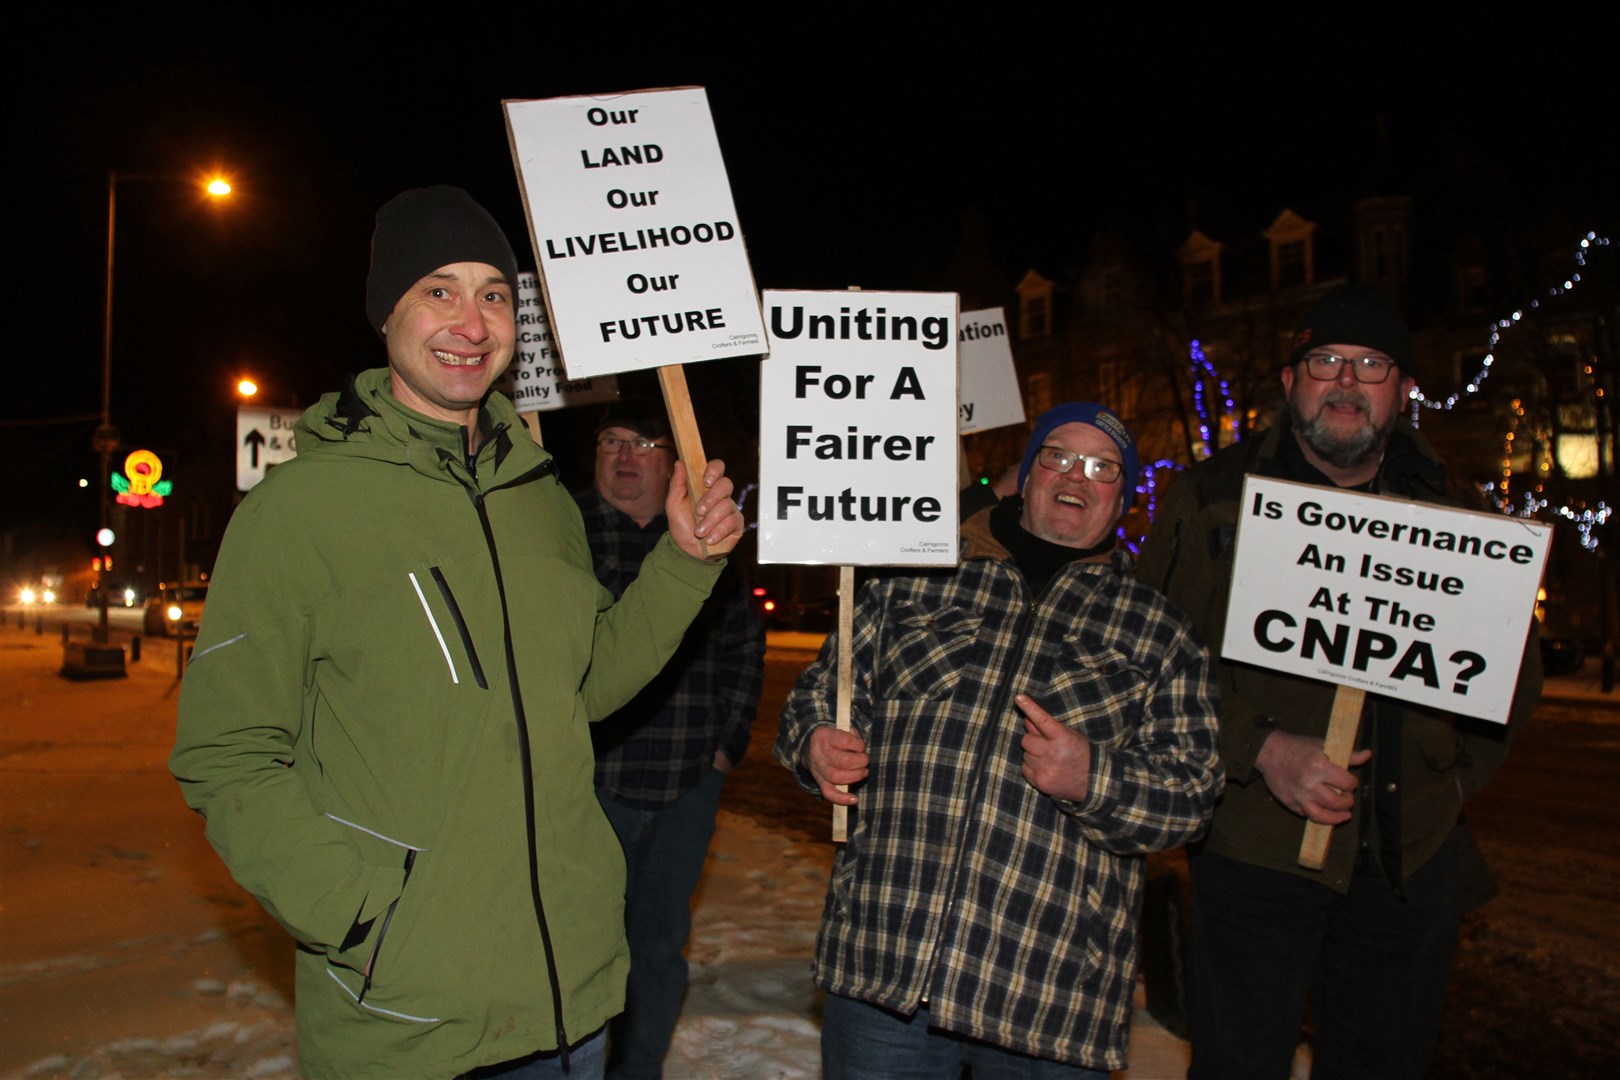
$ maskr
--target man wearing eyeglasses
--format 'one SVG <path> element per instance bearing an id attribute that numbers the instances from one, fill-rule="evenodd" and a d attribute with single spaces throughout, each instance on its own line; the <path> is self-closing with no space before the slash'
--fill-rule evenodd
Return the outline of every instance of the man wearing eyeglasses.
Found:
<path id="1" fill-rule="evenodd" d="M 1460 913 L 1487 900 L 1495 890 L 1463 819 L 1463 800 L 1480 790 L 1506 754 L 1504 729 L 1369 693 L 1350 769 L 1337 768 L 1321 752 L 1336 688 L 1332 684 L 1221 661 L 1221 749 L 1229 780 L 1207 838 L 1192 854 L 1193 923 L 1190 1014 L 1193 1078 L 1289 1076 L 1308 996 L 1314 996 L 1314 1076 L 1394 1078 L 1422 1077 L 1432 1056 Z M 1250 474 L 1481 510 L 1478 494 L 1457 486 L 1420 433 L 1398 416 L 1414 385 L 1412 337 L 1393 303 L 1375 286 L 1357 284 L 1335 289 L 1306 313 L 1281 376 L 1287 407 L 1275 426 L 1200 463 L 1173 485 L 1153 525 L 1137 571 L 1186 611 L 1217 656 L 1224 627 L 1243 477 Z M 1306 820 L 1337 826 L 1325 869 L 1313 872 L 1296 864 Z M 1531 643 L 1515 699 L 1512 724 L 1526 721 L 1540 690 L 1539 658 Z"/>
<path id="2" fill-rule="evenodd" d="M 1119 416 L 1096 404 L 1071 402 L 1038 417 L 1022 458 L 1016 493 L 965 521 L 957 569 L 883 572 L 861 588 L 853 621 L 853 731 L 833 727 L 838 648 L 836 634 L 797 684 L 783 711 L 775 755 L 807 789 L 852 808 L 849 835 L 832 872 L 814 964 L 815 981 L 827 991 L 822 1034 L 823 1071 L 829 1080 L 958 1077 L 966 1064 L 976 1077 L 1104 1078 L 1126 1064 L 1144 853 L 1182 845 L 1203 827 L 1222 782 L 1208 657 L 1182 616 L 1131 575 L 1132 560 L 1117 544 L 1115 528 L 1134 494 L 1138 465 L 1135 443 Z"/>
<path id="3" fill-rule="evenodd" d="M 686 988 L 688 966 L 682 954 L 691 930 L 690 900 L 698 884 L 712 835 L 724 776 L 740 761 L 747 746 L 763 680 L 764 631 L 733 569 L 728 568 L 662 672 L 628 704 L 592 728 L 597 796 L 624 849 L 627 867 L 625 923 L 631 959 L 625 1011 L 610 1024 L 609 1080 L 655 1080 L 660 1077 Z M 576 495 L 599 582 L 617 597 L 637 578 L 642 564 L 668 527 L 663 508 L 678 463 L 661 402 L 628 396 L 611 406 L 597 429 L 594 487 Z"/>

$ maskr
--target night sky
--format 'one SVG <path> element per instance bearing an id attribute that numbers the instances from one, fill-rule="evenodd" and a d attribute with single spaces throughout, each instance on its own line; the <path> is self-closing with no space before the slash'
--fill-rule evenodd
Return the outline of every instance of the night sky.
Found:
<path id="1" fill-rule="evenodd" d="M 28 464 L 0 531 L 32 530 L 35 520 L 93 532 L 94 505 L 72 482 L 95 468 L 88 437 L 99 409 L 107 170 L 169 178 L 120 183 L 112 409 L 127 446 L 150 445 L 178 456 L 228 455 L 236 373 L 257 374 L 272 404 L 306 403 L 384 355 L 361 310 L 373 211 L 400 189 L 445 181 L 465 186 L 504 223 L 526 268 L 532 264 L 500 101 L 693 84 L 707 86 L 755 276 L 761 288 L 938 289 L 970 216 L 987 226 L 987 276 L 1010 287 L 1028 266 L 1072 274 L 1099 227 L 1120 225 L 1167 259 L 1191 229 L 1215 218 L 1265 224 L 1287 204 L 1462 185 L 1476 168 L 1520 208 L 1555 207 L 1580 228 L 1614 229 L 1617 128 L 1609 57 L 1582 60 L 1581 48 L 1612 48 L 1612 25 L 1542 27 L 1515 37 L 1512 57 L 1475 46 L 1480 31 L 1361 48 L 1289 27 L 1294 52 L 1251 40 L 1223 44 L 1178 26 L 1110 26 L 1039 5 L 934 11 L 928 23 L 836 5 L 739 8 L 584 5 L 596 18 L 557 13 L 576 8 L 391 5 L 338 21 L 332 6 L 73 5 L 8 18 L 5 304 L 11 380 L 0 408 L 0 453 Z M 217 166 L 237 185 L 229 204 L 206 204 L 186 180 Z"/>

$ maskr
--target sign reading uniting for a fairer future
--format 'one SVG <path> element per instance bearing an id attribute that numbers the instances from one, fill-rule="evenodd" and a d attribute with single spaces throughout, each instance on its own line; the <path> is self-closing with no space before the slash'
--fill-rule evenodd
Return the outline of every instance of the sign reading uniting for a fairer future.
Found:
<path id="1" fill-rule="evenodd" d="M 766 345 L 759 303 L 706 94 L 701 86 L 603 96 L 505 102 L 507 125 L 554 332 L 571 379 L 765 352 Z"/>
<path id="2" fill-rule="evenodd" d="M 957 295 L 920 293 L 766 291 L 771 353 L 761 366 L 759 559 L 763 563 L 954 566 L 957 560 Z"/>
<path id="3" fill-rule="evenodd" d="M 1414 501 L 1250 476 L 1244 484 L 1222 654 L 1226 658 L 1330 682 L 1499 723 L 1507 720 L 1552 531 L 1547 524 L 1501 515 L 1457 510 Z"/>

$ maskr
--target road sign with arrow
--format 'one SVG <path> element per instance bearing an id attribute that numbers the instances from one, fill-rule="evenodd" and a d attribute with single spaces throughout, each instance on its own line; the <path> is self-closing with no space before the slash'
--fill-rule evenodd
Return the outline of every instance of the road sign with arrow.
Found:
<path id="1" fill-rule="evenodd" d="M 302 414 L 301 409 L 277 409 L 241 406 L 238 410 L 236 434 L 236 460 L 237 488 L 245 493 L 265 477 L 270 468 L 296 455 L 293 427 Z"/>

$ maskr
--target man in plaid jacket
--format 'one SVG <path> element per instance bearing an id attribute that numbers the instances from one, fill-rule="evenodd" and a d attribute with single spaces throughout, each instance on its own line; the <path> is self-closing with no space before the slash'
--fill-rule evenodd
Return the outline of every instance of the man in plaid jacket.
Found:
<path id="1" fill-rule="evenodd" d="M 608 1080 L 658 1080 L 676 1025 L 687 982 L 688 966 L 682 954 L 692 927 L 690 906 L 712 837 L 724 777 L 744 756 L 762 685 L 765 635 L 732 565 L 720 579 L 664 670 L 626 706 L 592 727 L 597 796 L 624 849 L 627 864 L 626 931 L 631 957 L 624 1013 L 610 1023 Z M 612 405 L 598 427 L 594 487 L 576 495 L 599 582 L 617 597 L 636 579 L 642 564 L 667 528 L 663 507 L 677 463 L 661 402 L 631 395 Z"/>
<path id="2" fill-rule="evenodd" d="M 835 862 L 816 951 L 814 978 L 828 993 L 823 1022 L 823 1068 L 828 1078 L 956 1077 L 966 1063 L 975 1075 L 1103 1077 L 1126 1064 L 1144 854 L 1181 845 L 1202 830 L 1224 780 L 1217 754 L 1216 703 L 1207 654 L 1180 613 L 1131 576 L 1132 559 L 1115 545 L 1114 531 L 1138 472 L 1135 444 L 1118 416 L 1096 404 L 1070 403 L 1041 415 L 1025 450 L 1016 494 L 965 522 L 958 568 L 884 573 L 862 587 L 854 620 L 854 732 L 832 727 L 838 647 L 834 635 L 785 704 L 775 753 L 805 787 L 852 809 L 850 837 Z"/>

